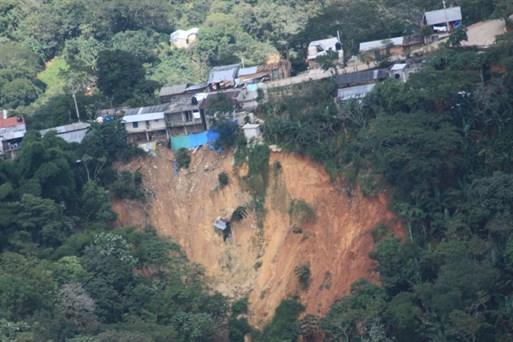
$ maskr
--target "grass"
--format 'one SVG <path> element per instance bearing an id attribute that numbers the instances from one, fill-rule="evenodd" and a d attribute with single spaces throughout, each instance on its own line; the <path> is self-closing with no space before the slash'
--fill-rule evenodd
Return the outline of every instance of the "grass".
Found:
<path id="1" fill-rule="evenodd" d="M 64 93 L 64 88 L 66 84 L 66 80 L 61 76 L 61 70 L 65 71 L 69 68 L 66 62 L 63 57 L 56 57 L 48 62 L 44 71 L 40 72 L 38 75 L 38 79 L 44 83 L 45 83 L 47 87 L 45 93 L 40 96 L 32 105 L 33 109 L 39 107 L 45 103 L 50 98 L 57 95 Z"/>

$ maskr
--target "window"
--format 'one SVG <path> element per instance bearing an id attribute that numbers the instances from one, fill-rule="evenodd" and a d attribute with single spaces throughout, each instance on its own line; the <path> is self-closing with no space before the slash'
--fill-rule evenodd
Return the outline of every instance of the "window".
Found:
<path id="1" fill-rule="evenodd" d="M 185 121 L 188 122 L 192 121 L 193 116 L 191 111 L 187 111 L 183 114 L 185 114 Z"/>
<path id="2" fill-rule="evenodd" d="M 133 122 L 132 125 L 133 128 L 138 128 L 138 122 Z"/>

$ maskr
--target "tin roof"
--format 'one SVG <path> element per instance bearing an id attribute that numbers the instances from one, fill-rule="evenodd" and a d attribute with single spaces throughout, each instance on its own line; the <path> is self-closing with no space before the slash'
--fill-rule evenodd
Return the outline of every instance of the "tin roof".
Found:
<path id="1" fill-rule="evenodd" d="M 258 72 L 258 66 L 254 66 L 252 67 L 240 68 L 238 74 L 239 77 L 244 76 L 246 76 L 254 74 Z"/>
<path id="2" fill-rule="evenodd" d="M 404 45 L 405 39 L 404 37 L 396 37 L 392 38 L 389 38 L 367 42 L 360 43 L 360 49 L 359 47 L 360 52 L 365 52 L 378 49 L 383 49 L 391 45 L 392 46 L 400 46 Z"/>
<path id="3" fill-rule="evenodd" d="M 387 69 L 376 69 L 370 70 L 356 72 L 352 73 L 342 74 L 335 77 L 336 84 L 340 87 L 345 87 L 372 82 L 385 79 L 388 77 L 388 73 Z"/>
<path id="4" fill-rule="evenodd" d="M 217 83 L 227 81 L 234 81 L 237 77 L 240 66 L 239 64 L 234 64 L 230 65 L 213 67 L 209 73 L 208 84 Z"/>
<path id="5" fill-rule="evenodd" d="M 179 85 L 175 85 L 165 86 L 161 88 L 160 92 L 160 96 L 165 96 L 182 94 L 186 92 L 187 86 L 187 84 L 181 84 Z"/>
<path id="6" fill-rule="evenodd" d="M 360 99 L 364 97 L 370 92 L 373 90 L 376 84 L 369 84 L 367 85 L 363 85 L 352 87 L 347 88 L 339 89 L 337 95 L 337 99 L 341 101 L 346 101 L 354 99 Z"/>
<path id="7" fill-rule="evenodd" d="M 462 20 L 462 16 L 461 7 L 451 7 L 451 8 L 436 10 L 427 12 L 424 14 L 424 18 L 426 25 L 431 26 L 441 24 L 446 24 L 447 22 L 460 21 Z"/>

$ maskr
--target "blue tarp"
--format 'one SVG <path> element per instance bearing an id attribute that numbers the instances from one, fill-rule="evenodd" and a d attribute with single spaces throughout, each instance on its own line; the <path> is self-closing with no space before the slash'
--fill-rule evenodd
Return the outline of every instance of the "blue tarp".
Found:
<path id="1" fill-rule="evenodd" d="M 204 132 L 181 136 L 171 137 L 170 141 L 172 150 L 175 151 L 179 150 L 180 148 L 193 149 L 200 146 L 208 144 L 208 145 L 211 150 L 215 150 L 215 143 L 219 138 L 219 133 L 212 130 Z"/>

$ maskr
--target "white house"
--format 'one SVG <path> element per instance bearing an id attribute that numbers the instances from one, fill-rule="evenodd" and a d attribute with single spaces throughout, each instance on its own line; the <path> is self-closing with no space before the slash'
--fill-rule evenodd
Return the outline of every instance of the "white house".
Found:
<path id="1" fill-rule="evenodd" d="M 244 135 L 247 141 L 255 140 L 259 140 L 261 137 L 261 131 L 260 124 L 256 123 L 255 124 L 247 123 L 249 124 L 245 124 L 242 128 L 244 133 Z"/>
<path id="2" fill-rule="evenodd" d="M 327 55 L 329 51 L 337 53 L 338 59 L 340 63 L 343 63 L 344 54 L 343 50 L 343 46 L 341 42 L 338 38 L 334 37 L 310 42 L 308 49 L 307 63 L 309 64 L 310 68 L 314 68 L 318 66 L 318 63 L 316 63 L 316 58 Z"/>
<path id="3" fill-rule="evenodd" d="M 199 28 L 195 27 L 188 30 L 178 30 L 170 34 L 170 43 L 174 45 L 175 47 L 180 48 L 187 48 L 198 39 L 197 38 L 199 32 Z"/>
<path id="4" fill-rule="evenodd" d="M 167 129 L 165 117 L 165 113 L 162 111 L 155 112 L 149 111 L 145 112 L 143 106 L 139 112 L 125 114 L 122 119 L 122 121 L 129 136 L 132 140 L 141 140 L 139 137 L 145 136 L 147 142 L 154 140 L 154 136 L 165 137 L 168 139 Z"/>

